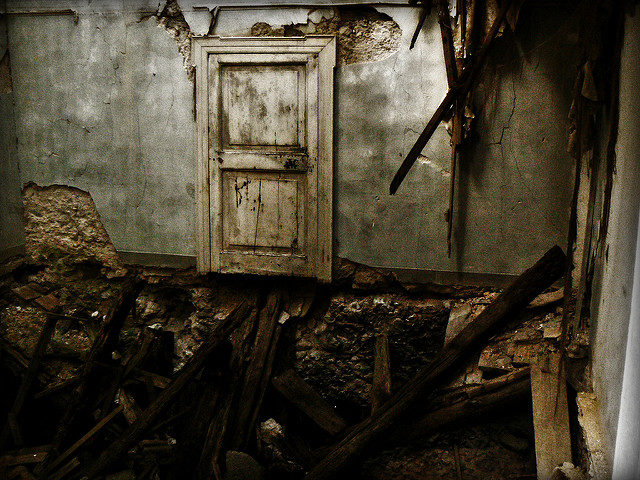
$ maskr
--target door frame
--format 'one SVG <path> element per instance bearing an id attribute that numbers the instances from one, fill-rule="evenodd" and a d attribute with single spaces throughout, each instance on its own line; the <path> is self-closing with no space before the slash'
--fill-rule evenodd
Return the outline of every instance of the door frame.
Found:
<path id="1" fill-rule="evenodd" d="M 211 176 L 211 162 L 216 160 L 211 155 L 209 128 L 210 123 L 209 92 L 209 56 L 220 54 L 309 54 L 317 58 L 318 66 L 318 156 L 316 164 L 317 172 L 317 224 L 310 227 L 316 229 L 317 251 L 310 253 L 315 257 L 308 260 L 309 270 L 307 276 L 327 282 L 331 281 L 332 264 L 333 184 L 333 94 L 336 47 L 335 37 L 326 35 L 308 35 L 304 37 L 193 37 L 192 42 L 192 55 L 196 65 L 195 102 L 196 126 L 196 162 L 197 168 L 195 196 L 196 206 L 197 271 L 202 272 L 220 271 L 220 252 L 221 224 L 214 216 L 221 216 L 218 206 L 210 204 Z"/>

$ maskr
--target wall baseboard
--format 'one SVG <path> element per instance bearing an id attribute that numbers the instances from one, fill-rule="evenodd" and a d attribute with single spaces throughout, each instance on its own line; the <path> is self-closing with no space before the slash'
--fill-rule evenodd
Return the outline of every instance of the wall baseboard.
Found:
<path id="1" fill-rule="evenodd" d="M 473 273 L 427 270 L 397 268 L 373 267 L 383 272 L 392 273 L 402 282 L 408 283 L 425 284 L 432 283 L 446 285 L 484 286 L 501 287 L 509 285 L 518 276 L 507 274 Z M 177 268 L 190 268 L 195 266 L 197 257 L 188 255 L 170 254 L 143 252 L 119 251 L 118 253 L 125 264 L 154 267 Z"/>
<path id="2" fill-rule="evenodd" d="M 161 267 L 176 268 L 180 269 L 193 267 L 196 263 L 196 257 L 187 255 L 170 254 L 143 252 L 118 251 L 119 256 L 125 264 L 155 267 Z"/>
<path id="3" fill-rule="evenodd" d="M 510 285 L 518 275 L 506 274 L 478 273 L 430 270 L 398 268 L 373 267 L 381 271 L 394 274 L 398 280 L 404 283 L 427 284 L 431 283 L 445 285 L 457 285 L 487 287 L 504 287 Z"/>

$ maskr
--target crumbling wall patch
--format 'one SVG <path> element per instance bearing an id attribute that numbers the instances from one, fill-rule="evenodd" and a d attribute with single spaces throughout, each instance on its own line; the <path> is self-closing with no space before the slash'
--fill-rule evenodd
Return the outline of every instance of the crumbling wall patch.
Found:
<path id="1" fill-rule="evenodd" d="M 357 7 L 336 7 L 332 9 L 323 8 L 310 11 L 307 24 L 291 24 L 274 27 L 264 22 L 257 22 L 251 29 L 251 36 L 302 36 L 308 34 L 322 34 L 335 35 L 337 42 L 337 61 L 341 64 L 348 64 L 377 61 L 385 59 L 399 48 L 402 35 L 402 31 L 398 24 L 389 16 L 380 12 L 373 8 L 359 6 Z"/>
<path id="2" fill-rule="evenodd" d="M 120 272 L 123 266 L 106 230 L 103 225 L 91 195 L 87 192 L 77 188 L 63 185 L 54 185 L 42 187 L 34 183 L 28 183 L 23 190 L 24 215 L 27 253 L 37 261 L 52 258 L 67 258 L 70 263 L 97 262 Z"/>
<path id="3" fill-rule="evenodd" d="M 182 55 L 185 69 L 190 81 L 194 82 L 195 78 L 195 67 L 192 60 L 191 51 L 191 39 L 193 35 L 178 3 L 176 0 L 168 0 L 164 7 L 156 17 L 157 24 L 165 28 L 165 29 L 178 45 L 178 52 Z"/>

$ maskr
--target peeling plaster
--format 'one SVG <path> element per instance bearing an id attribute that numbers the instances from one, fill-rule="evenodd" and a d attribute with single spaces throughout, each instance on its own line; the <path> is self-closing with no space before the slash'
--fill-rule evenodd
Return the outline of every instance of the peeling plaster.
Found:
<path id="1" fill-rule="evenodd" d="M 379 12 L 371 7 L 336 7 L 332 9 L 317 9 L 310 12 L 306 23 L 291 23 L 275 27 L 265 22 L 257 22 L 251 27 L 251 36 L 302 36 L 306 34 L 324 34 L 335 35 L 337 40 L 337 60 L 339 64 L 348 64 L 377 61 L 387 58 L 399 48 L 402 31 L 397 23 L 388 15 Z"/>
<path id="2" fill-rule="evenodd" d="M 203 8 L 191 11 L 182 11 L 183 15 L 189 27 L 192 34 L 200 36 L 208 34 L 214 15 L 208 8 Z"/>
<path id="3" fill-rule="evenodd" d="M 168 0 L 160 13 L 156 16 L 156 20 L 159 25 L 163 26 L 168 33 L 178 43 L 178 50 L 183 57 L 184 67 L 191 82 L 195 82 L 195 68 L 191 56 L 191 39 L 193 35 L 189 25 L 184 16 L 177 1 L 175 0 Z"/>
<path id="4" fill-rule="evenodd" d="M 28 183 L 23 190 L 24 214 L 26 238 L 26 252 L 36 260 L 66 257 L 73 263 L 88 261 L 94 261 L 116 270 L 122 270 L 123 266 L 106 230 L 103 225 L 91 195 L 87 192 L 77 188 L 64 185 L 54 185 L 42 187 L 34 183 Z"/>

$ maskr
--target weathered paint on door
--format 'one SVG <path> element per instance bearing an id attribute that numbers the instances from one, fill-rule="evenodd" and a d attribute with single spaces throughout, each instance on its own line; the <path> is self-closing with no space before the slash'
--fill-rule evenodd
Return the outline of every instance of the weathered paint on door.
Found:
<path id="1" fill-rule="evenodd" d="M 198 269 L 204 271 L 310 276 L 329 281 L 331 277 L 332 205 L 332 149 L 333 69 L 335 62 L 335 42 L 333 37 L 311 36 L 303 38 L 194 38 L 194 51 L 197 64 L 198 186 Z"/>

